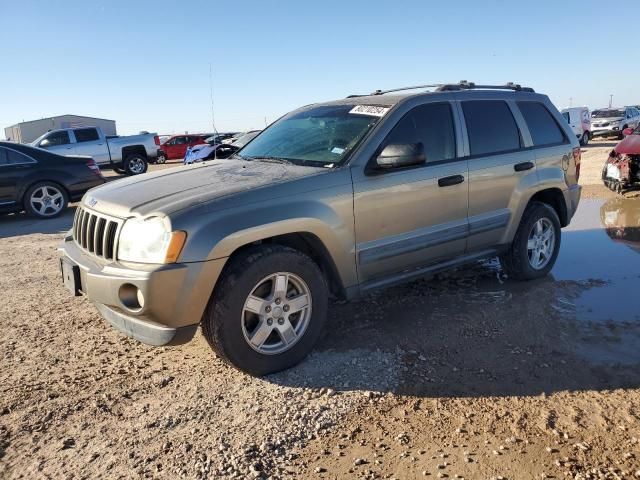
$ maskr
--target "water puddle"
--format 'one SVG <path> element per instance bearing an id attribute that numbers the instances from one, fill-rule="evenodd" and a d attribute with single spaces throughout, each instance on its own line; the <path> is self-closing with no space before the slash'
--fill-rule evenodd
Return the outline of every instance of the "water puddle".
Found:
<path id="1" fill-rule="evenodd" d="M 628 365 L 640 362 L 640 200 L 620 197 L 606 201 L 590 200 L 582 201 L 571 225 L 563 230 L 561 253 L 551 275 L 557 281 L 578 281 L 586 288 L 575 291 L 560 288 L 555 302 L 558 312 L 576 322 L 573 341 L 576 345 L 576 352 L 593 363 L 623 364 Z"/>

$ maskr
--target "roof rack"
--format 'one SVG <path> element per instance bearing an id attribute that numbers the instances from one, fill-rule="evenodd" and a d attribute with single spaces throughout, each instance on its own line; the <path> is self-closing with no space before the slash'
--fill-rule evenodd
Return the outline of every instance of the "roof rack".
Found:
<path id="1" fill-rule="evenodd" d="M 435 88 L 435 91 L 441 92 L 446 91 L 456 91 L 476 89 L 486 89 L 509 90 L 534 93 L 534 89 L 529 87 L 522 87 L 521 85 L 510 82 L 503 85 L 476 85 L 475 83 L 462 80 L 456 84 L 432 84 L 398 88 L 386 90 L 376 90 L 370 94 L 371 96 L 382 95 L 395 92 L 418 89 L 431 88 Z M 354 98 L 368 95 L 350 95 L 346 98 Z"/>
<path id="2" fill-rule="evenodd" d="M 448 84 L 438 87 L 437 91 L 454 91 L 476 89 L 486 89 L 509 90 L 526 92 L 535 93 L 534 89 L 529 87 L 522 87 L 521 85 L 510 82 L 503 85 L 477 85 L 474 83 L 463 80 L 456 84 Z"/>

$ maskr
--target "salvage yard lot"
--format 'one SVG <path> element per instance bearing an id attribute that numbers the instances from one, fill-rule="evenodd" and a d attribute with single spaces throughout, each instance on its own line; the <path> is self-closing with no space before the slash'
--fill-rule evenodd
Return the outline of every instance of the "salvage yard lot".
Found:
<path id="1" fill-rule="evenodd" d="M 353 303 L 332 303 L 326 333 L 312 355 L 296 368 L 260 380 L 247 376 L 217 360 L 200 334 L 190 344 L 172 348 L 152 348 L 124 337 L 108 326 L 87 300 L 70 297 L 59 279 L 56 247 L 73 220 L 73 208 L 55 220 L 38 221 L 21 214 L 0 217 L 1 368 L 0 373 L 0 478 L 129 478 L 134 475 L 165 478 L 452 478 L 632 478 L 640 476 L 640 310 L 635 306 L 640 270 L 639 244 L 613 242 L 602 227 L 601 218 L 626 210 L 627 228 L 639 228 L 638 199 L 621 200 L 599 185 L 601 165 L 615 142 L 601 141 L 584 148 L 581 172 L 585 195 L 573 224 L 564 231 L 559 261 L 548 278 L 524 284 L 507 280 L 493 261 L 375 294 Z M 149 169 L 181 167 L 171 163 Z"/>

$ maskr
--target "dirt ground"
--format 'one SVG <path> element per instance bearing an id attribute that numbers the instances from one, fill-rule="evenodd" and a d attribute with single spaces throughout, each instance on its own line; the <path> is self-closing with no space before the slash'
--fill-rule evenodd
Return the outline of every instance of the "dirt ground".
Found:
<path id="1" fill-rule="evenodd" d="M 640 199 L 618 197 L 599 185 L 599 170 L 611 146 L 596 144 L 583 149 L 582 183 L 586 186 L 578 214 L 563 234 L 559 260 L 548 278 L 523 284 L 505 278 L 495 260 L 375 294 L 353 303 L 333 302 L 326 332 L 313 354 L 296 368 L 263 379 L 252 378 L 226 366 L 212 354 L 202 336 L 181 347 L 154 348 L 132 341 L 111 329 L 87 300 L 70 296 L 60 283 L 56 247 L 73 220 L 73 208 L 56 220 L 38 221 L 20 214 L 0 217 L 0 356 L 0 478 L 407 478 L 527 479 L 554 478 L 640 478 L 640 309 L 637 302 L 640 279 Z"/>

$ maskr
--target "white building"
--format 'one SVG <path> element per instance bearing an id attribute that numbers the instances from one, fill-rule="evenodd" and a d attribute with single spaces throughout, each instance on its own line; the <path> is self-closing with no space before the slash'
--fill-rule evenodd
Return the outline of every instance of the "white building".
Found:
<path id="1" fill-rule="evenodd" d="M 5 138 L 10 141 L 21 143 L 27 143 L 31 142 L 43 134 L 50 130 L 64 128 L 72 128 L 88 126 L 96 126 L 101 128 L 105 135 L 117 135 L 115 121 L 106 119 L 67 114 L 58 116 L 23 122 L 5 128 Z"/>

